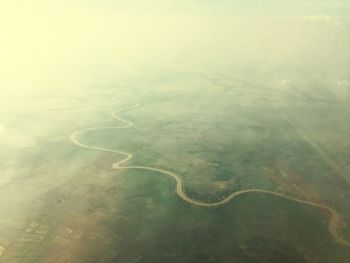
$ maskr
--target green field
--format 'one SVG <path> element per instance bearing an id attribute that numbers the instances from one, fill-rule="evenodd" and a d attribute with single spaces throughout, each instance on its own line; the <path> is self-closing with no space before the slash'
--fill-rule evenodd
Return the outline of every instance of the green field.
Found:
<path id="1" fill-rule="evenodd" d="M 24 66 L 26 59 L 35 61 L 30 55 L 17 60 L 19 69 L 3 77 L 0 82 L 6 89 L 0 99 L 0 262 L 9 263 L 135 263 L 201 263 L 205 262 L 256 263 L 350 263 L 350 150 L 349 19 L 344 16 L 260 16 L 200 15 L 192 13 L 181 18 L 160 16 L 116 18 L 108 15 L 102 19 L 101 13 L 85 17 L 81 13 L 76 32 L 68 26 L 54 23 L 59 34 L 72 41 L 70 48 L 58 41 L 49 33 L 44 39 L 53 45 L 48 51 L 37 47 L 41 42 L 34 40 L 29 50 L 43 50 L 32 66 Z M 45 28 L 42 24 L 42 31 L 35 32 L 42 36 Z M 54 16 L 56 22 L 62 21 Z"/>

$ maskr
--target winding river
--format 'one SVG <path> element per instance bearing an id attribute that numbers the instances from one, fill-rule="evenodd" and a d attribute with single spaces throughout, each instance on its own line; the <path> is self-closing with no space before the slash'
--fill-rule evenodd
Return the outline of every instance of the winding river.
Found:
<path id="1" fill-rule="evenodd" d="M 113 169 L 123 170 L 132 169 L 147 170 L 171 177 L 175 182 L 176 185 L 175 190 L 178 196 L 184 201 L 193 205 L 205 207 L 215 207 L 224 205 L 238 196 L 251 193 L 258 193 L 271 195 L 298 203 L 304 205 L 315 207 L 319 209 L 327 211 L 330 215 L 328 223 L 328 230 L 336 242 L 345 246 L 350 247 L 350 240 L 346 239 L 341 232 L 341 228 L 343 228 L 343 222 L 339 213 L 332 208 L 326 205 L 285 195 L 280 193 L 262 189 L 256 189 L 254 188 L 241 190 L 233 192 L 220 201 L 208 203 L 193 199 L 187 195 L 183 190 L 183 182 L 180 176 L 172 172 L 166 170 L 144 166 L 127 166 L 126 163 L 134 157 L 131 153 L 85 144 L 79 140 L 80 135 L 99 130 L 116 129 L 123 129 L 132 127 L 133 123 L 121 118 L 117 114 L 122 111 L 130 110 L 138 107 L 138 103 L 133 105 L 115 110 L 110 114 L 113 119 L 118 121 L 122 124 L 118 126 L 105 126 L 82 129 L 74 132 L 70 135 L 70 139 L 74 144 L 83 148 L 113 153 L 124 156 L 124 158 L 112 164 Z"/>

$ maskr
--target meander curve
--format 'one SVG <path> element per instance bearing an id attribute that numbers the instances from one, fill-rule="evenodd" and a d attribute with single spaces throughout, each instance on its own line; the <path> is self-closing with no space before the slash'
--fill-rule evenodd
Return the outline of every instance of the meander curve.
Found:
<path id="1" fill-rule="evenodd" d="M 209 203 L 196 200 L 186 195 L 186 194 L 183 190 L 183 183 L 181 178 L 176 174 L 172 172 L 158 168 L 143 166 L 126 166 L 126 163 L 133 158 L 133 155 L 130 153 L 107 148 L 88 145 L 83 143 L 78 139 L 80 135 L 82 135 L 88 132 L 106 129 L 123 129 L 132 127 L 133 123 L 121 118 L 116 114 L 119 112 L 136 108 L 139 104 L 133 104 L 133 105 L 115 110 L 110 115 L 113 119 L 123 123 L 119 126 L 105 126 L 82 129 L 74 132 L 69 136 L 72 143 L 83 148 L 114 153 L 124 156 L 124 158 L 112 164 L 112 168 L 120 170 L 135 169 L 146 170 L 159 173 L 171 177 L 175 182 L 176 186 L 175 190 L 178 196 L 184 201 L 193 205 L 205 207 L 215 207 L 224 205 L 240 195 L 251 193 L 261 193 L 275 196 L 302 204 L 314 207 L 327 211 L 330 215 L 328 223 L 328 230 L 336 242 L 345 246 L 350 247 L 350 241 L 344 237 L 340 231 L 343 222 L 339 213 L 334 209 L 326 205 L 285 195 L 280 193 L 267 190 L 254 188 L 241 190 L 233 192 L 221 200 L 219 201 Z"/>

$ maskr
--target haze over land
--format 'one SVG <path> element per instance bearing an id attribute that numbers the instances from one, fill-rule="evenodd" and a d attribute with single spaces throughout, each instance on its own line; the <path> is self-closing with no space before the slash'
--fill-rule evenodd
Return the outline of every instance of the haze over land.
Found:
<path id="1" fill-rule="evenodd" d="M 116 1 L 92 1 L 21 1 L 2 3 L 0 17 L 0 262 L 323 262 L 347 263 L 350 257 L 350 206 L 350 49 L 349 1 L 286 1 L 283 5 L 279 2 L 235 1 Z"/>

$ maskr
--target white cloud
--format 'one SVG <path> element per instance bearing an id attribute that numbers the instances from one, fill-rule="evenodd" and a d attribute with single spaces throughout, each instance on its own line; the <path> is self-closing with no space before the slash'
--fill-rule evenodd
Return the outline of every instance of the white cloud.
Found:
<path id="1" fill-rule="evenodd" d="M 36 145 L 36 138 L 25 133 L 21 133 L 21 132 L 15 129 L 9 128 L 3 127 L 5 126 L 0 125 L 0 144 L 6 145 L 14 147 L 24 148 L 28 147 L 32 147 Z"/>
<path id="2" fill-rule="evenodd" d="M 341 88 L 347 88 L 349 85 L 349 81 L 345 80 L 341 80 L 337 82 L 337 86 Z"/>
<path id="3" fill-rule="evenodd" d="M 350 90 L 349 81 L 345 80 L 339 80 L 334 90 L 335 95 L 341 100 L 348 99 L 350 95 Z"/>
<path id="4" fill-rule="evenodd" d="M 286 86 L 290 85 L 291 81 L 288 79 L 284 79 L 280 81 L 280 83 L 282 86 Z"/>
<path id="5" fill-rule="evenodd" d="M 338 16 L 320 15 L 313 15 L 309 16 L 303 16 L 303 19 L 312 22 L 323 23 L 327 25 L 335 26 L 335 27 L 339 26 L 340 21 Z"/>

